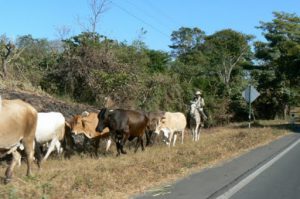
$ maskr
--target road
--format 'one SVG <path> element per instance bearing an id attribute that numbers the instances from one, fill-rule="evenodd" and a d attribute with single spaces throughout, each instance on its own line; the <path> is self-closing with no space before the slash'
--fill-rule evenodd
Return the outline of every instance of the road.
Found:
<path id="1" fill-rule="evenodd" d="M 131 197 L 135 199 L 211 199 L 215 198 L 222 199 L 228 198 L 237 199 L 261 199 L 270 198 L 274 199 L 291 198 L 300 198 L 300 133 L 294 133 L 273 142 L 265 146 L 253 150 L 241 156 L 223 164 L 212 168 L 206 169 L 180 180 L 174 184 L 161 186 L 148 191 L 142 195 Z"/>
<path id="2" fill-rule="evenodd" d="M 293 199 L 300 198 L 300 144 L 297 143 L 293 148 L 272 165 L 264 171 L 254 179 L 246 186 L 239 191 L 230 198 L 235 199 L 241 199 L 239 198 L 248 199 L 258 199 L 262 198 L 283 199 Z"/>

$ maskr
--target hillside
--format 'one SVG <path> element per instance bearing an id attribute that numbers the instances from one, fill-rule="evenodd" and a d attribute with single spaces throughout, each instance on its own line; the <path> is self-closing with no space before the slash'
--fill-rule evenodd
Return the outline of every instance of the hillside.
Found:
<path id="1" fill-rule="evenodd" d="M 37 94 L 33 92 L 23 91 L 8 89 L 2 89 L 4 88 L 0 89 L 0 93 L 2 97 L 2 99 L 20 99 L 25 101 L 29 103 L 36 108 L 38 112 L 46 112 L 55 111 L 60 112 L 67 118 L 65 119 L 69 119 L 75 114 L 79 114 L 83 112 L 84 111 L 97 111 L 95 110 L 102 108 L 100 107 L 95 107 L 87 105 L 75 103 L 71 103 L 60 100 L 57 99 L 48 95 Z"/>

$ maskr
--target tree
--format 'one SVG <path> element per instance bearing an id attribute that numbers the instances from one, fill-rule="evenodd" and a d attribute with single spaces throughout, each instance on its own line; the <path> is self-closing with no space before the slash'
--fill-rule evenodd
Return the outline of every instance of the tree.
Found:
<path id="1" fill-rule="evenodd" d="M 0 51 L 1 65 L 2 75 L 1 73 L 2 78 L 6 79 L 8 75 L 8 69 L 10 62 L 19 57 L 23 50 L 24 49 L 19 49 L 14 45 L 13 41 L 9 40 L 5 35 L 2 35 L 0 38 Z"/>
<path id="2" fill-rule="evenodd" d="M 230 29 L 226 29 L 217 32 L 207 37 L 206 38 L 204 46 L 204 53 L 209 61 L 209 66 L 208 70 L 212 73 L 216 74 L 220 82 L 224 85 L 225 89 L 225 94 L 230 95 L 231 89 L 231 83 L 234 79 L 233 75 L 234 73 L 239 80 L 243 75 L 237 71 L 241 71 L 243 65 L 248 64 L 251 60 L 251 55 L 252 55 L 249 43 L 253 37 L 249 35 L 246 35 L 236 31 Z"/>
<path id="3" fill-rule="evenodd" d="M 299 66 L 300 62 L 300 18 L 295 14 L 274 12 L 274 19 L 270 22 L 262 22 L 258 28 L 262 30 L 267 42 L 255 42 L 255 54 L 257 59 L 260 60 L 262 70 L 258 71 L 256 77 L 260 82 L 259 86 L 261 87 L 264 94 L 260 99 L 264 99 L 264 103 L 269 104 L 270 110 L 274 110 L 275 112 L 271 114 L 274 118 L 277 115 L 285 115 L 287 105 L 292 105 L 297 102 L 296 97 L 299 96 L 300 91 L 299 87 L 300 81 L 300 70 Z M 272 78 L 263 79 L 264 75 Z"/>
<path id="4" fill-rule="evenodd" d="M 152 50 L 147 50 L 147 52 L 146 52 L 149 58 L 149 62 L 147 65 L 150 71 L 153 72 L 163 72 L 167 70 L 168 64 L 171 60 L 170 55 L 167 53 L 162 51 Z"/>
<path id="5" fill-rule="evenodd" d="M 30 35 L 25 35 L 23 36 L 19 36 L 16 41 L 16 47 L 23 50 L 22 53 L 14 63 L 15 71 L 23 74 L 23 78 L 26 78 L 31 84 L 35 86 L 39 86 L 43 77 L 49 68 L 54 64 L 57 54 L 58 49 L 55 49 L 51 42 L 46 39 L 38 39 L 34 38 Z"/>
<path id="6" fill-rule="evenodd" d="M 177 30 L 178 31 L 173 31 L 171 35 L 171 41 L 174 43 L 168 47 L 173 48 L 172 53 L 173 57 L 179 57 L 184 55 L 192 50 L 204 42 L 205 34 L 205 32 L 200 29 L 195 27 L 195 28 L 182 27 Z"/>
<path id="7" fill-rule="evenodd" d="M 96 93 L 93 92 L 94 84 L 93 74 L 95 70 L 101 70 L 99 69 L 108 70 L 113 68 L 110 66 L 115 66 L 114 58 L 109 49 L 113 42 L 105 37 L 96 33 L 86 32 L 72 37 L 64 41 L 64 51 L 60 55 L 53 69 L 49 71 L 47 76 L 45 76 L 42 87 L 46 89 L 51 88 L 55 88 L 54 90 L 59 94 L 66 94 L 74 98 L 79 101 L 94 102 Z M 58 81 L 48 81 L 52 79 Z"/>

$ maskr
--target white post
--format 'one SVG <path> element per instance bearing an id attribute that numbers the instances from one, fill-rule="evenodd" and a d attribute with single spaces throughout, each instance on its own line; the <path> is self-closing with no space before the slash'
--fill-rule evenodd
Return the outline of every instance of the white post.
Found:
<path id="1" fill-rule="evenodd" d="M 251 85 L 249 85 L 249 114 L 248 119 L 249 117 L 249 123 L 248 127 L 251 128 Z"/>

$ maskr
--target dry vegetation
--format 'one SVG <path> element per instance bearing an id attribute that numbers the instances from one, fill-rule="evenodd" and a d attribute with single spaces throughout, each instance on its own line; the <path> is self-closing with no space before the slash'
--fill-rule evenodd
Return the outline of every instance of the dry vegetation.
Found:
<path id="1" fill-rule="evenodd" d="M 98 159 L 87 157 L 74 156 L 69 160 L 61 160 L 54 157 L 50 159 L 42 165 L 42 169 L 38 171 L 35 165 L 32 177 L 25 177 L 25 163 L 20 167 L 15 168 L 15 174 L 12 182 L 7 185 L 0 184 L 0 198 L 127 198 L 132 195 L 140 193 L 154 186 L 170 182 L 196 171 L 221 163 L 225 160 L 235 157 L 251 149 L 265 144 L 291 132 L 286 126 L 283 121 L 275 124 L 273 120 L 272 124 L 264 122 L 260 122 L 249 130 L 246 125 L 236 124 L 228 127 L 208 129 L 203 132 L 198 143 L 191 142 L 189 135 L 183 145 L 179 144 L 174 148 L 170 149 L 163 145 L 157 145 L 147 149 L 143 152 L 138 151 L 135 155 L 132 150 L 127 149 L 129 153 L 120 157 L 115 157 L 115 153 Z M 5 168 L 5 164 L 0 165 L 0 175 L 4 176 Z"/>

